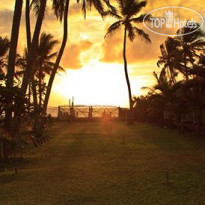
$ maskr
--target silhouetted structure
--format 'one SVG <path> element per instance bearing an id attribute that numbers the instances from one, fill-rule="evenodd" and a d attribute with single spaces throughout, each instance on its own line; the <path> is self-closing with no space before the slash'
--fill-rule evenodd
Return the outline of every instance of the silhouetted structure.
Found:
<path id="1" fill-rule="evenodd" d="M 100 119 L 104 118 L 109 119 L 117 119 L 126 120 L 127 118 L 127 109 L 113 106 L 89 106 L 79 105 L 75 106 L 73 105 L 67 106 L 69 105 L 65 105 L 63 106 L 59 106 L 58 109 L 58 119 L 61 120 L 68 120 L 73 121 L 86 120 L 91 121 Z"/>

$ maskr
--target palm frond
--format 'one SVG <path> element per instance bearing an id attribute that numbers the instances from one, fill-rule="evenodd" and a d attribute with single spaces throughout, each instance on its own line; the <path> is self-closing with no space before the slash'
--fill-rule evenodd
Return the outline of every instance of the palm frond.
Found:
<path id="1" fill-rule="evenodd" d="M 135 32 L 134 29 L 132 25 L 133 24 L 127 23 L 126 28 L 128 31 L 128 36 L 131 42 L 132 41 L 134 40 L 136 35 L 135 36 Z"/>
<path id="2" fill-rule="evenodd" d="M 0 36 L 0 58 L 5 56 L 7 53 L 9 49 L 10 43 L 9 39 L 6 37 L 4 38 Z"/>
<path id="3" fill-rule="evenodd" d="M 38 15 L 40 8 L 40 0 L 32 0 L 31 3 L 30 8 L 34 10 L 32 11 L 34 11 L 36 15 Z"/>
<path id="4" fill-rule="evenodd" d="M 203 39 L 199 39 L 195 41 L 190 44 L 190 46 L 195 48 L 196 49 L 204 49 L 205 47 L 205 41 Z"/>
<path id="5" fill-rule="evenodd" d="M 54 13 L 58 20 L 59 19 L 61 21 L 62 21 L 64 13 L 65 7 L 65 2 L 66 4 L 65 0 L 52 0 L 53 4 L 52 7 L 54 11 Z"/>
<path id="6" fill-rule="evenodd" d="M 117 13 L 117 9 L 111 4 L 109 0 L 104 0 L 105 4 L 107 5 L 108 9 L 115 13 Z"/>
<path id="7" fill-rule="evenodd" d="M 139 13 L 142 9 L 142 8 L 146 6 L 147 2 L 146 1 L 142 1 L 138 2 L 140 1 L 130 0 L 126 0 L 124 3 L 124 7 L 122 9 L 122 13 L 124 16 L 128 16 L 129 18 Z"/>
<path id="8" fill-rule="evenodd" d="M 77 3 L 80 3 L 82 1 L 82 10 L 84 15 L 84 19 L 85 17 L 86 19 L 87 9 L 90 9 L 90 11 L 93 6 L 101 15 L 102 16 L 103 16 L 105 11 L 104 12 L 104 8 L 103 1 L 102 0 L 77 0 Z M 104 0 L 105 3 L 108 4 L 107 0 Z"/>
<path id="9" fill-rule="evenodd" d="M 109 27 L 105 36 L 105 38 L 109 35 L 111 35 L 119 29 L 122 24 L 122 23 L 121 19 L 120 21 L 118 21 L 114 23 Z"/>
<path id="10" fill-rule="evenodd" d="M 43 55 L 47 56 L 59 42 L 58 40 L 55 40 L 53 35 L 52 34 L 42 33 L 40 39 L 38 50 L 38 55 Z"/>
<path id="11" fill-rule="evenodd" d="M 108 10 L 110 11 L 106 11 L 103 13 L 103 17 L 107 17 L 107 16 L 115 18 L 119 20 L 123 19 L 122 18 L 117 12 L 115 12 Z"/>
<path id="12" fill-rule="evenodd" d="M 143 30 L 136 27 L 133 27 L 133 28 L 138 35 L 144 40 L 148 43 L 151 43 L 151 41 L 148 34 L 143 31 Z"/>
<path id="13" fill-rule="evenodd" d="M 149 14 L 147 15 L 148 14 L 144 14 L 140 15 L 141 16 L 134 18 L 132 18 L 128 21 L 135 23 L 142 23 L 144 21 L 152 21 L 149 19 L 153 17 Z"/>
<path id="14" fill-rule="evenodd" d="M 51 59 L 57 56 L 58 52 L 55 52 L 53 53 L 49 55 L 48 54 L 48 59 Z"/>

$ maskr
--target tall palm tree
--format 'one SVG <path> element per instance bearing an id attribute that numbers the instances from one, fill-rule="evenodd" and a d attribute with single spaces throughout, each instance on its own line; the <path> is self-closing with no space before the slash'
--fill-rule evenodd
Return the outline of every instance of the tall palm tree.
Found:
<path id="1" fill-rule="evenodd" d="M 113 11 L 115 10 L 108 11 L 106 15 L 112 16 L 113 17 L 117 19 L 117 21 L 111 25 L 108 29 L 107 34 L 104 36 L 106 37 L 111 34 L 112 34 L 116 31 L 121 27 L 123 27 L 124 31 L 123 53 L 125 75 L 128 89 L 129 98 L 130 118 L 131 122 L 132 120 L 132 112 L 133 104 L 131 88 L 128 72 L 127 63 L 126 51 L 127 39 L 127 35 L 131 42 L 135 39 L 136 35 L 140 36 L 140 37 L 146 41 L 146 42 L 151 43 L 151 41 L 148 34 L 143 31 L 143 30 L 136 26 L 136 24 L 142 23 L 145 16 L 145 14 L 137 15 L 141 12 L 142 8 L 146 6 L 146 1 L 130 0 L 117 0 L 117 1 L 119 5 L 119 15 L 117 10 Z M 149 19 L 150 15 L 149 17 L 145 19 Z"/>
<path id="2" fill-rule="evenodd" d="M 35 5 L 40 9 L 37 11 L 37 15 L 38 15 L 35 27 L 33 36 L 28 53 L 27 65 L 23 79 L 22 85 L 21 90 L 22 88 L 22 94 L 25 95 L 27 90 L 27 88 L 30 78 L 32 78 L 33 74 L 33 68 L 36 57 L 38 46 L 40 33 L 44 17 L 46 8 L 47 0 L 40 0 L 42 1 L 37 0 L 33 0 L 33 3 L 37 3 Z M 34 97 L 34 104 L 37 105 L 37 99 L 38 98 Z M 34 86 L 31 87 L 33 87 L 33 91 L 34 93 L 36 92 L 34 88 Z M 27 27 L 28 27 L 28 23 L 27 22 Z M 39 8 L 38 6 L 39 4 Z M 27 29 L 28 32 L 28 28 Z"/>
<path id="3" fill-rule="evenodd" d="M 27 65 L 23 79 L 22 86 L 22 92 L 25 96 L 27 89 L 27 87 L 31 79 L 33 85 L 32 87 L 34 95 L 34 103 L 37 107 L 37 99 L 35 87 L 33 80 L 34 76 L 34 64 L 36 57 L 40 35 L 40 33 L 45 13 L 47 2 L 47 0 L 32 0 L 31 5 L 29 0 L 27 0 L 26 5 L 26 24 L 27 38 L 28 56 Z M 53 4 L 53 8 L 54 12 L 57 17 L 58 18 L 62 20 L 63 14 L 65 7 L 65 1 L 67 0 L 52 0 Z M 36 12 L 37 18 L 37 19 L 32 40 L 31 41 L 30 26 L 30 11 L 31 7 Z M 61 52 L 60 50 L 59 54 L 59 56 Z"/>
<path id="4" fill-rule="evenodd" d="M 30 8 L 31 10 L 30 0 L 26 0 L 25 16 L 26 27 L 27 43 L 27 49 L 29 50 L 31 43 L 31 32 L 30 17 Z"/>
<path id="5" fill-rule="evenodd" d="M 43 107 L 43 112 L 46 113 L 47 108 L 53 83 L 55 78 L 55 76 L 59 67 L 61 59 L 63 55 L 65 47 L 66 47 L 68 32 L 68 12 L 69 10 L 70 0 L 64 0 L 63 4 L 59 4 L 63 2 L 58 2 L 61 0 L 54 0 L 53 3 L 54 10 L 56 15 L 60 20 L 61 22 L 63 19 L 63 38 L 59 52 L 54 66 L 51 74 L 49 80 L 45 97 L 45 99 Z M 60 8 L 62 9 L 59 9 Z"/>
<path id="6" fill-rule="evenodd" d="M 8 60 L 7 79 L 6 84 L 7 88 L 11 89 L 13 86 L 14 75 L 15 69 L 16 57 L 17 51 L 17 47 L 19 35 L 20 26 L 21 16 L 22 12 L 23 0 L 16 0 L 15 3 L 15 7 L 14 11 L 12 29 L 11 34 L 11 38 L 9 54 Z M 5 120 L 4 124 L 6 129 L 7 129 L 9 132 L 11 127 L 12 109 L 12 103 L 10 97 L 10 95 L 8 95 L 8 100 L 7 98 L 8 103 L 5 114 Z"/>
<path id="7" fill-rule="evenodd" d="M 63 38 L 59 53 L 58 54 L 55 65 L 50 76 L 46 94 L 43 108 L 43 112 L 46 113 L 47 108 L 53 83 L 55 78 L 55 76 L 59 67 L 61 59 L 63 55 L 65 47 L 67 42 L 68 28 L 68 19 L 67 21 L 68 16 L 70 0 L 53 0 L 53 6 L 54 12 L 58 19 L 61 21 L 63 20 L 64 24 L 63 25 L 64 32 L 63 33 Z M 84 14 L 85 18 L 86 16 L 86 12 L 89 5 L 90 9 L 92 6 L 93 5 L 96 9 L 102 16 L 105 14 L 103 4 L 104 2 L 112 10 L 114 10 L 114 8 L 109 2 L 109 0 L 77 0 L 77 4 L 78 3 L 82 2 L 82 10 Z"/>

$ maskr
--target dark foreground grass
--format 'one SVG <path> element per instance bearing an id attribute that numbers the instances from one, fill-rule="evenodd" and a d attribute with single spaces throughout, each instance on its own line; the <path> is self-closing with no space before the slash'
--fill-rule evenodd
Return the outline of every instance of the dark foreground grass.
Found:
<path id="1" fill-rule="evenodd" d="M 168 204 L 173 205 L 200 205 L 205 204 L 205 140 L 203 138 L 197 138 L 193 136 L 179 134 L 175 131 L 167 130 L 144 124 L 137 124 L 133 126 L 127 126 L 122 123 L 77 123 L 73 124 L 63 123 L 56 123 L 51 130 L 52 139 L 46 144 L 39 148 L 26 149 L 24 154 L 25 160 L 19 163 L 19 173 L 15 176 L 11 167 L 6 171 L 0 171 L 0 205 L 63 205 L 156 205 L 164 205 Z M 166 173 L 169 169 L 169 184 L 167 184 L 167 178 Z"/>

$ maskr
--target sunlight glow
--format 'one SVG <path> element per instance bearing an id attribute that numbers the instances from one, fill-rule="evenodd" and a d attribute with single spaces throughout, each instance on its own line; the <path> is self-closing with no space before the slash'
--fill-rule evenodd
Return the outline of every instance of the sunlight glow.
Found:
<path id="1" fill-rule="evenodd" d="M 127 88 L 122 65 L 118 64 L 106 64 L 92 61 L 89 65 L 79 70 L 68 70 L 57 78 L 53 91 L 53 96 L 55 93 L 62 96 L 66 98 L 65 104 L 67 104 L 69 99 L 75 96 L 75 104 L 98 105 L 107 105 L 124 106 L 128 106 L 128 99 Z M 138 78 L 133 85 L 133 95 L 141 95 L 142 93 L 141 89 L 144 85 L 144 81 L 142 79 Z"/>

